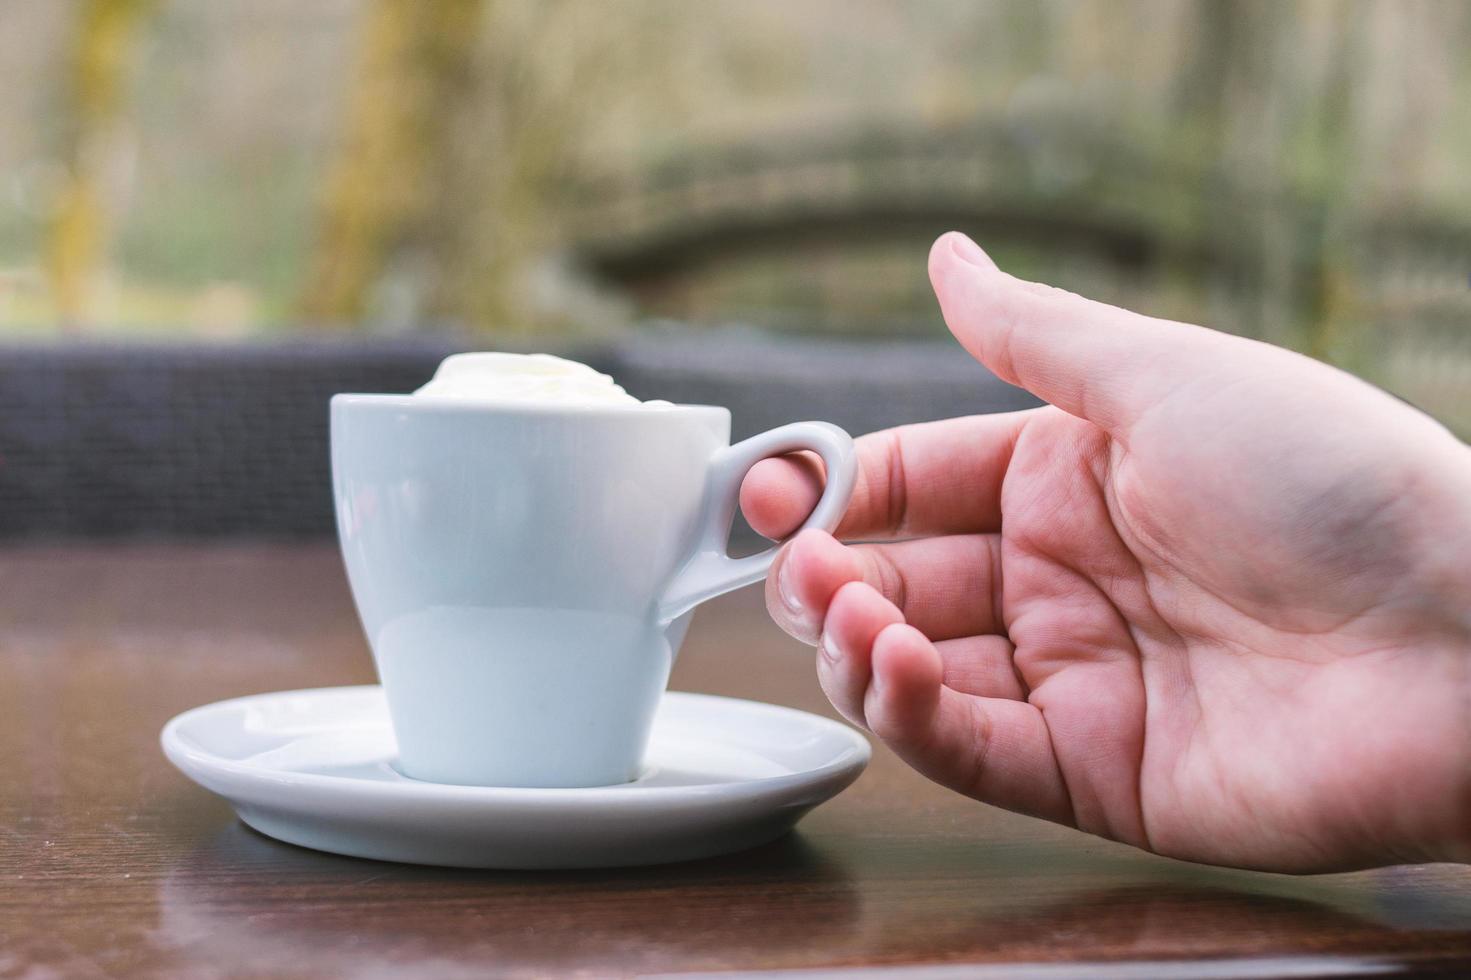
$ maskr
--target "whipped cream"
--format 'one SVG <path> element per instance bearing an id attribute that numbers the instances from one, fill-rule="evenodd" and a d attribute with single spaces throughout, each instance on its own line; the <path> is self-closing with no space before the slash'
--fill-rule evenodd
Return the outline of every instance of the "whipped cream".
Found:
<path id="1" fill-rule="evenodd" d="M 489 403 L 650 407 L 667 407 L 671 403 L 660 401 L 643 402 L 628 393 L 609 376 L 581 363 L 546 354 L 523 354 L 492 352 L 454 354 L 441 362 L 433 378 L 413 394 L 419 396 Z"/>

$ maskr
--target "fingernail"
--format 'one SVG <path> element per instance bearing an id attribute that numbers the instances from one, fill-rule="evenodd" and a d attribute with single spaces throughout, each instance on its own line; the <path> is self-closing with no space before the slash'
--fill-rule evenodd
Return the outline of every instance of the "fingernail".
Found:
<path id="1" fill-rule="evenodd" d="M 996 265 L 974 241 L 962 233 L 954 232 L 950 234 L 952 251 L 960 258 L 969 264 L 986 269 L 995 269 Z"/>
<path id="2" fill-rule="evenodd" d="M 788 569 L 784 562 L 778 574 L 778 594 L 787 611 L 795 617 L 801 618 L 805 612 L 804 607 L 791 584 Z"/>
<path id="3" fill-rule="evenodd" d="M 825 631 L 819 636 L 818 647 L 818 652 L 827 663 L 836 664 L 842 659 L 843 653 L 829 637 Z"/>

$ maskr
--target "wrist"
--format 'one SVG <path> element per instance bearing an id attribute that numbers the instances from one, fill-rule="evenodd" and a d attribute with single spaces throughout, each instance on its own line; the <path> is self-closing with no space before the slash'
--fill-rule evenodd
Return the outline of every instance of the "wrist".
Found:
<path id="1" fill-rule="evenodd" d="M 1463 777 L 1455 790 L 1456 796 L 1455 812 L 1458 816 L 1456 821 L 1458 826 L 1444 846 L 1437 848 L 1431 858 L 1436 861 L 1471 864 L 1471 773 L 1463 773 Z"/>
<path id="2" fill-rule="evenodd" d="M 1449 615 L 1459 637 L 1452 642 L 1459 654 L 1459 726 L 1461 751 L 1451 754 L 1460 760 L 1459 778 L 1454 784 L 1453 810 L 1458 815 L 1456 830 L 1441 860 L 1471 864 L 1471 556 L 1471 503 L 1471 498 L 1463 498 L 1463 521 L 1456 537 L 1460 538 L 1458 573 L 1449 591 Z M 1471 450 L 1467 450 L 1466 457 L 1471 459 Z"/>
<path id="3" fill-rule="evenodd" d="M 1457 811 L 1460 815 L 1459 829 L 1446 860 L 1471 864 L 1471 758 L 1466 758 L 1461 769 L 1461 778 L 1457 787 Z M 1471 746 L 1471 639 L 1463 649 L 1464 668 L 1462 687 L 1462 719 L 1465 738 L 1463 745 Z M 1466 754 L 1471 757 L 1471 750 Z"/>
<path id="4" fill-rule="evenodd" d="M 1468 478 L 1447 488 L 1456 492 L 1441 494 L 1452 499 L 1433 502 L 1444 506 L 1429 506 L 1415 536 L 1416 544 L 1410 549 L 1412 577 L 1419 580 L 1421 611 L 1428 614 L 1422 625 L 1449 639 L 1463 659 L 1471 659 L 1471 473 Z"/>
<path id="5" fill-rule="evenodd" d="M 1458 750 L 1449 753 L 1455 767 L 1450 774 L 1449 824 L 1446 843 L 1433 856 L 1433 860 L 1471 864 L 1471 628 L 1467 628 L 1465 638 L 1459 645 L 1459 673 L 1456 725 L 1453 730 L 1459 733 Z"/>
<path id="6" fill-rule="evenodd" d="M 1402 800 L 1396 827 L 1389 838 L 1392 862 L 1398 863 L 1446 862 L 1471 864 L 1471 639 L 1449 638 L 1443 629 L 1405 648 L 1407 673 L 1398 682 L 1402 704 L 1415 706 L 1397 720 L 1397 729 L 1411 734 L 1413 747 L 1400 758 L 1392 792 Z"/>

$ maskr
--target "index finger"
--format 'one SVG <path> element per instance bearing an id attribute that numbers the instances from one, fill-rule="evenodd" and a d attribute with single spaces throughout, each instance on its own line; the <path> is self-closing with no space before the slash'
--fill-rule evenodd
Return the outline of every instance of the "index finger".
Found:
<path id="1" fill-rule="evenodd" d="M 835 534 L 840 538 L 869 540 L 942 534 L 995 532 L 1001 525 L 1000 490 L 1017 439 L 1024 427 L 1043 408 L 1017 412 L 965 417 L 904 426 L 865 435 L 857 440 L 858 475 L 851 502 Z M 747 473 L 740 495 L 742 510 L 753 529 L 770 538 L 785 538 L 800 526 L 817 502 L 823 486 L 821 462 L 810 454 L 794 454 L 761 461 Z"/>

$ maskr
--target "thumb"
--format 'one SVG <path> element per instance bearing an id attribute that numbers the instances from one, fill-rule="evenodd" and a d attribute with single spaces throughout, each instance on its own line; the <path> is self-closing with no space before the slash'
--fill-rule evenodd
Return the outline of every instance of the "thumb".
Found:
<path id="1" fill-rule="evenodd" d="M 1209 330 L 1150 318 L 1043 285 L 1024 281 L 1003 273 L 973 241 L 956 231 L 939 237 L 929 253 L 929 274 L 948 328 L 966 349 L 1002 379 L 1020 386 L 1071 414 L 1089 420 L 1111 432 L 1120 432 L 1194 372 L 1207 369 L 1226 337 Z"/>

